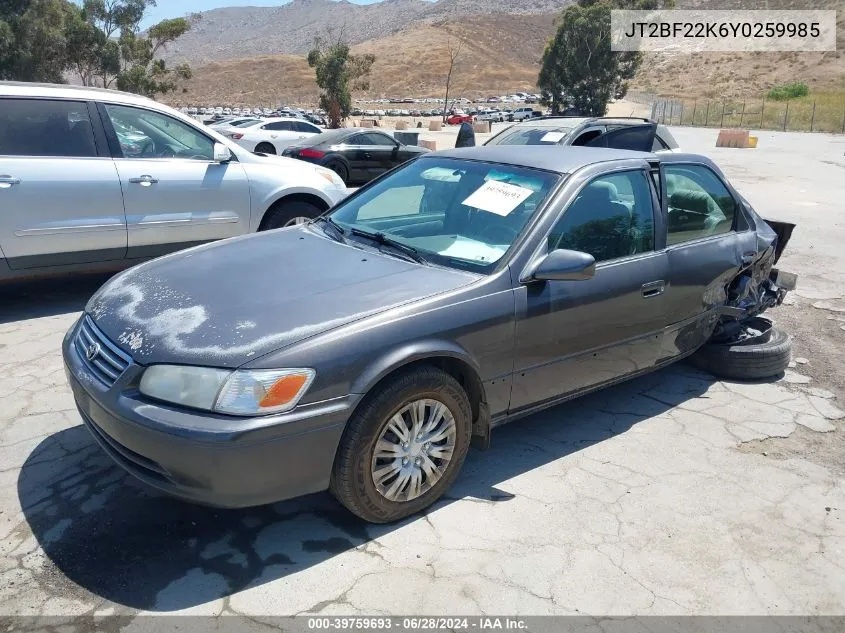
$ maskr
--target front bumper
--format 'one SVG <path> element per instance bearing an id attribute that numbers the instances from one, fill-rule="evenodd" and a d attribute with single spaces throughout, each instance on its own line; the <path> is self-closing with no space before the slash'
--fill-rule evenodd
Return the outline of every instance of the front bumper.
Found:
<path id="1" fill-rule="evenodd" d="M 211 506 L 236 508 L 266 504 L 327 489 L 337 446 L 354 403 L 351 397 L 303 406 L 283 415 L 249 418 L 238 418 L 177 408 L 144 399 L 137 389 L 143 368 L 133 363 L 108 387 L 89 368 L 72 343 L 78 324 L 65 337 L 63 352 L 66 373 L 82 419 L 98 443 L 118 465 L 143 482 L 176 497 Z"/>

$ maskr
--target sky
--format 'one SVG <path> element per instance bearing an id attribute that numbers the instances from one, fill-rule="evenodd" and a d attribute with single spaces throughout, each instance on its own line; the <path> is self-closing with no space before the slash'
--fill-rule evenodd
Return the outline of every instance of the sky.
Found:
<path id="1" fill-rule="evenodd" d="M 281 0 L 158 0 L 156 7 L 150 7 L 141 26 L 147 27 L 163 19 L 183 16 L 189 13 L 199 12 L 222 7 L 241 6 L 278 6 L 287 3 Z M 356 4 L 370 4 L 379 0 L 348 0 Z"/>

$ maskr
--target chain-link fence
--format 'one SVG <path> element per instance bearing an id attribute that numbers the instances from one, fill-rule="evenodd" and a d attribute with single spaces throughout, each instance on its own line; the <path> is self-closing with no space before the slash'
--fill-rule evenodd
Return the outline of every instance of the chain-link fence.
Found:
<path id="1" fill-rule="evenodd" d="M 681 100 L 659 99 L 653 102 L 651 108 L 651 119 L 669 125 L 787 131 L 845 133 L 845 96 L 841 99 L 807 99 L 780 101 L 752 100 Z"/>

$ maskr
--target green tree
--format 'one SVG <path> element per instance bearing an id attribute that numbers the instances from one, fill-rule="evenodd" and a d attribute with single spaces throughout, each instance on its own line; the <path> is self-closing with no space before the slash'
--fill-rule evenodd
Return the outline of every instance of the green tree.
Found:
<path id="1" fill-rule="evenodd" d="M 78 15 L 78 8 L 66 0 L 0 0 L 0 80 L 38 81 L 60 83 L 64 81 L 63 74 L 70 66 L 68 58 L 67 27 Z"/>
<path id="2" fill-rule="evenodd" d="M 120 50 L 123 67 L 116 78 L 118 89 L 145 95 L 150 97 L 175 90 L 180 80 L 189 79 L 192 73 L 189 64 L 183 64 L 171 69 L 167 67 L 165 61 L 157 57 L 162 47 L 176 40 L 191 28 L 191 20 L 183 18 L 176 18 L 163 21 L 151 27 L 145 36 L 139 35 L 136 29 L 124 29 L 119 40 Z"/>
<path id="3" fill-rule="evenodd" d="M 611 9 L 642 9 L 671 8 L 674 4 L 673 0 L 580 0 L 575 4 L 568 6 L 560 15 L 557 32 L 545 48 L 537 84 L 541 90 L 544 104 L 549 106 L 555 115 L 561 112 L 564 102 L 568 101 L 583 114 L 589 116 L 604 116 L 610 98 L 621 98 L 627 91 L 629 81 L 633 78 L 643 60 L 639 52 L 611 52 Z"/>
<path id="4" fill-rule="evenodd" d="M 351 90 L 369 90 L 368 77 L 376 56 L 370 54 L 351 56 L 349 45 L 339 40 L 331 45 L 322 40 L 318 39 L 314 47 L 307 56 L 309 66 L 315 69 L 316 83 L 322 90 L 320 97 L 320 106 L 326 111 L 329 121 L 329 127 L 334 128 L 340 127 L 342 120 L 348 116 L 351 110 Z"/>

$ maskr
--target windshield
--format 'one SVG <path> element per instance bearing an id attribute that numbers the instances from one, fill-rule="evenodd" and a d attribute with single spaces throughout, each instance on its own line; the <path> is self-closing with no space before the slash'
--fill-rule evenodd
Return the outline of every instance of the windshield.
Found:
<path id="1" fill-rule="evenodd" d="M 568 135 L 572 128 L 568 127 L 539 127 L 515 126 L 490 139 L 485 145 L 552 145 L 561 143 L 566 136 Z"/>
<path id="2" fill-rule="evenodd" d="M 338 206 L 330 217 L 344 229 L 354 228 L 371 233 L 379 233 L 413 248 L 424 258 L 434 263 L 479 272 L 490 272 L 517 239 L 558 180 L 559 174 L 515 166 L 444 158 L 427 158 L 411 162 Z"/>

